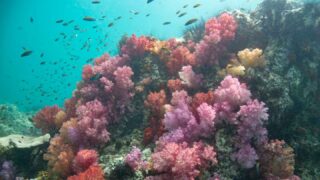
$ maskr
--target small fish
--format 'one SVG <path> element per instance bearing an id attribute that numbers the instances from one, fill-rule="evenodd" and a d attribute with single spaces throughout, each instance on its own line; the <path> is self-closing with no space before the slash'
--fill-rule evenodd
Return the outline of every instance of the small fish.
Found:
<path id="1" fill-rule="evenodd" d="M 101 2 L 99 0 L 96 0 L 92 1 L 92 4 L 99 4 Z"/>
<path id="2" fill-rule="evenodd" d="M 112 22 L 108 24 L 108 27 L 111 27 L 115 24 Z"/>
<path id="3" fill-rule="evenodd" d="M 57 38 L 53 41 L 57 42 L 59 39 L 60 38 Z"/>
<path id="4" fill-rule="evenodd" d="M 66 26 L 69 24 L 66 22 L 61 25 Z"/>
<path id="5" fill-rule="evenodd" d="M 186 15 L 188 13 L 184 12 L 182 13 L 177 17 L 182 17 Z"/>
<path id="6" fill-rule="evenodd" d="M 58 23 L 58 24 L 63 22 L 63 20 L 61 19 L 57 20 L 56 19 L 56 23 Z"/>
<path id="7" fill-rule="evenodd" d="M 150 16 L 149 12 L 147 15 L 146 13 L 146 17 L 149 17 Z"/>
<path id="8" fill-rule="evenodd" d="M 31 16 L 30 18 L 30 22 L 33 23 L 34 20 Z"/>
<path id="9" fill-rule="evenodd" d="M 43 61 L 39 63 L 41 64 L 39 65 L 43 65 L 47 62 Z"/>
<path id="10" fill-rule="evenodd" d="M 33 52 L 30 50 L 26 50 L 19 56 L 22 57 L 28 56 Z"/>
<path id="11" fill-rule="evenodd" d="M 202 5 L 198 3 L 199 4 L 196 4 L 192 7 L 195 8 L 200 7 Z"/>
<path id="12" fill-rule="evenodd" d="M 163 25 L 168 25 L 172 23 L 168 21 L 166 22 L 164 22 Z"/>
<path id="13" fill-rule="evenodd" d="M 74 20 L 71 20 L 67 23 L 70 24 L 74 22 Z"/>
<path id="14" fill-rule="evenodd" d="M 191 25 L 192 24 L 196 22 L 197 21 L 199 20 L 195 18 L 192 19 L 188 20 L 185 24 L 185 26 Z"/>
<path id="15" fill-rule="evenodd" d="M 179 10 L 175 13 L 178 15 L 181 11 Z"/>
<path id="16" fill-rule="evenodd" d="M 140 12 L 135 12 L 134 15 L 138 15 L 139 13 Z"/>
<path id="17" fill-rule="evenodd" d="M 120 20 L 122 17 L 123 16 L 119 16 L 114 20 Z"/>
<path id="18" fill-rule="evenodd" d="M 155 0 L 147 0 L 147 3 L 150 3 L 154 1 Z"/>
<path id="19" fill-rule="evenodd" d="M 183 8 L 187 8 L 188 6 L 188 4 L 187 4 L 183 6 Z"/>
<path id="20" fill-rule="evenodd" d="M 44 53 L 41 53 L 40 57 L 42 58 L 44 55 Z"/>
<path id="21" fill-rule="evenodd" d="M 95 29 L 99 26 L 96 25 L 91 27 L 93 28 L 94 29 Z"/>
<path id="22" fill-rule="evenodd" d="M 83 20 L 88 21 L 95 21 L 95 18 L 89 16 L 85 16 L 83 19 Z"/>

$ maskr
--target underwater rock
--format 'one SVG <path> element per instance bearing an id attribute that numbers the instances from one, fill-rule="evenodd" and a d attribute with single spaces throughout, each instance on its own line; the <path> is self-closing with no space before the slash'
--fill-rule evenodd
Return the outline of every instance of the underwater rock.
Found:
<path id="1" fill-rule="evenodd" d="M 33 124 L 32 121 L 28 120 L 32 117 L 32 114 L 22 112 L 18 110 L 17 106 L 9 104 L 1 104 L 0 107 L 0 137 L 6 136 L 12 134 L 13 134 L 34 135 L 39 134 L 39 130 L 36 129 Z"/>

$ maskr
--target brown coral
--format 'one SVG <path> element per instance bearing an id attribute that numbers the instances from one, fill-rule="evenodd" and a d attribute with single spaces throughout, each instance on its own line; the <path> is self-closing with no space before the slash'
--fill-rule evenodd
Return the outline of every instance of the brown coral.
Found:
<path id="1" fill-rule="evenodd" d="M 47 133 L 52 133 L 60 128 L 62 124 L 66 119 L 66 115 L 58 106 L 54 105 L 55 106 L 48 106 L 39 111 L 33 118 L 33 120 L 35 124 L 36 127 L 41 129 L 44 134 Z"/>
<path id="2" fill-rule="evenodd" d="M 262 173 L 266 179 L 289 179 L 297 176 L 294 176 L 294 165 L 295 163 L 294 158 L 294 154 L 293 149 L 289 146 L 282 140 L 283 141 L 277 140 L 271 140 L 269 143 L 265 144 L 262 151 L 261 152 L 261 157 L 260 161 L 261 165 L 261 169 Z"/>
<path id="3" fill-rule="evenodd" d="M 50 142 L 50 146 L 48 148 L 47 153 L 44 154 L 44 160 L 48 160 L 48 165 L 50 168 L 50 176 L 57 176 L 63 178 L 67 177 L 68 176 L 72 173 L 72 161 L 74 157 L 74 152 L 72 148 L 69 144 L 66 144 L 60 136 L 55 136 L 57 137 L 52 138 Z"/>

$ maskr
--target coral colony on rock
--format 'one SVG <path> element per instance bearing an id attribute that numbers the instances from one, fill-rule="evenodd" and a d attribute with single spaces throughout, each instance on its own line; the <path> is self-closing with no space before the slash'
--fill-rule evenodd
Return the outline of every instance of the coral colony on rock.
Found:
<path id="1" fill-rule="evenodd" d="M 186 31 L 183 40 L 174 39 L 160 40 L 154 37 L 133 35 L 123 38 L 120 44 L 119 54 L 113 57 L 106 53 L 95 59 L 93 64 L 84 65 L 81 79 L 71 97 L 65 101 L 64 107 L 47 106 L 33 115 L 33 122 L 43 133 L 51 136 L 49 144 L 44 140 L 36 140 L 44 143 L 21 150 L 7 147 L 0 137 L 0 150 L 1 156 L 0 179 L 29 178 L 48 179 L 88 180 L 119 179 L 176 180 L 207 179 L 257 179 L 280 180 L 320 179 L 320 131 L 319 127 L 320 109 L 320 90 L 319 85 L 320 59 L 320 6 L 317 2 L 304 4 L 282 0 L 264 0 L 254 12 L 224 12 Z M 25 155 L 30 156 L 24 164 L 19 163 Z M 37 166 L 25 165 L 30 163 L 43 164 Z M 37 153 L 40 157 L 28 154 Z"/>

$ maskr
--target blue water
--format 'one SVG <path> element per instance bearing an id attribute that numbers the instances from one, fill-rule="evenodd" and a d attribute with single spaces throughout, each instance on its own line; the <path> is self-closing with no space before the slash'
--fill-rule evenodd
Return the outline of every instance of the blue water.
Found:
<path id="1" fill-rule="evenodd" d="M 88 59 L 97 57 L 107 52 L 113 55 L 117 54 L 117 45 L 120 38 L 125 34 L 152 35 L 162 39 L 173 37 L 181 37 L 185 22 L 192 18 L 206 19 L 226 10 L 232 10 L 241 8 L 249 10 L 254 9 L 260 1 L 256 0 L 227 0 L 223 1 L 215 0 L 156 0 L 148 5 L 145 0 L 101 0 L 101 4 L 92 4 L 90 0 L 0 0 L 0 7 L 0 50 L 0 80 L 1 84 L 0 93 L 0 103 L 12 103 L 17 104 L 21 110 L 36 110 L 46 105 L 58 104 L 62 105 L 65 99 L 71 96 L 72 92 L 81 76 L 81 70 L 83 65 L 88 63 Z M 31 55 L 21 58 L 21 54 L 24 50 L 23 48 L 34 51 Z M 97 19 L 95 22 L 82 21 L 83 16 L 91 16 Z M 66 22 L 73 20 L 75 21 L 67 26 L 55 22 L 61 18 Z M 176 14 L 178 10 L 188 13 L 179 19 Z M 170 25 L 163 26 L 164 21 L 171 21 Z M 198 3 L 202 5 L 197 8 L 191 7 Z M 79 27 L 80 31 L 73 30 L 75 25 Z M 109 22 L 114 22 L 113 27 L 108 27 Z M 123 17 L 118 21 L 113 20 L 120 16 Z M 66 33 L 65 40 L 60 33 Z M 88 43 L 86 47 L 81 50 L 84 43 Z M 107 16 L 102 20 L 97 20 L 103 16 Z M 183 8 L 187 3 L 189 7 Z M 133 14 L 139 12 L 138 16 Z M 93 26 L 98 26 L 94 30 Z M 41 66 L 41 62 L 46 63 Z M 146 17 L 147 13 L 151 16 Z M 43 57 L 39 56 L 43 53 Z"/>

